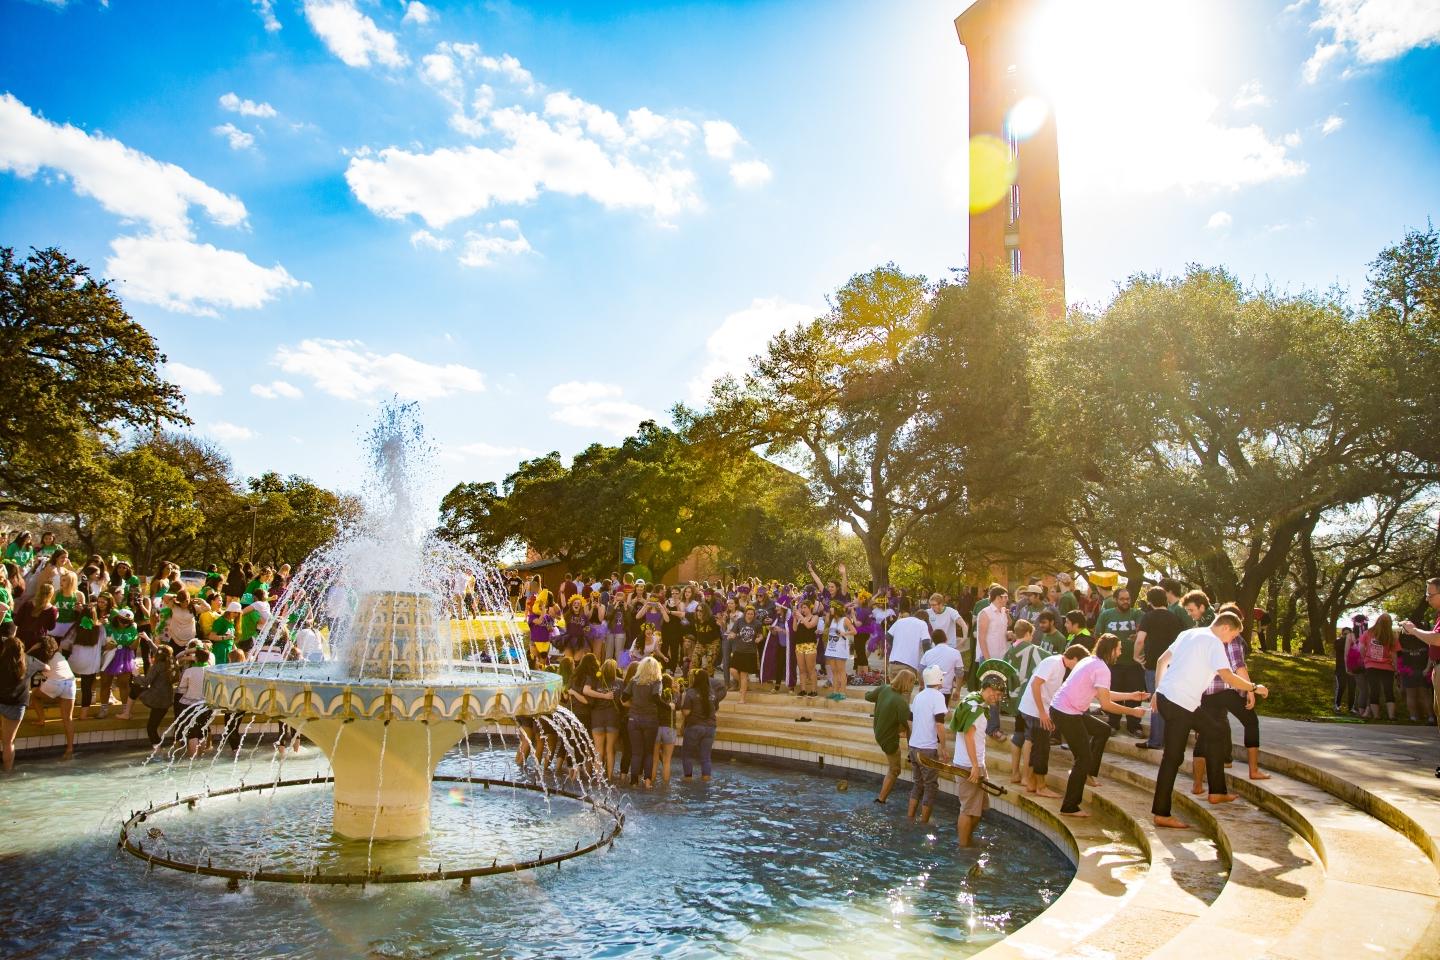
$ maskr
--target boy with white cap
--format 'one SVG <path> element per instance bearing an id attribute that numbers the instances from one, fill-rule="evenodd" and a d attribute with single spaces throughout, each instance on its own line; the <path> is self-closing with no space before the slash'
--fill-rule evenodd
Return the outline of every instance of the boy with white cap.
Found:
<path id="1" fill-rule="evenodd" d="M 947 704 L 941 689 L 944 679 L 944 672 L 938 665 L 924 668 L 922 676 L 925 687 L 912 699 L 909 744 L 913 778 L 911 794 L 907 810 L 907 817 L 914 822 L 918 809 L 921 823 L 928 823 L 938 788 L 938 771 L 922 764 L 920 758 L 939 759 L 944 740 L 944 725 L 947 713 Z"/>

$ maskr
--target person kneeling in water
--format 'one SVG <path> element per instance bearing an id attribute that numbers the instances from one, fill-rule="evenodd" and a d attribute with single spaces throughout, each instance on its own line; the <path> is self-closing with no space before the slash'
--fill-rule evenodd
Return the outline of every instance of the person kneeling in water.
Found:
<path id="1" fill-rule="evenodd" d="M 968 772 L 968 776 L 956 776 L 957 792 L 960 808 L 957 820 L 958 843 L 963 849 L 972 846 L 973 833 L 988 805 L 988 795 L 981 785 L 986 778 L 985 757 L 988 712 L 1003 699 L 1008 689 L 1008 678 L 999 671 L 988 671 L 981 675 L 979 692 L 963 696 L 950 717 L 949 728 L 955 732 L 954 765 Z"/>

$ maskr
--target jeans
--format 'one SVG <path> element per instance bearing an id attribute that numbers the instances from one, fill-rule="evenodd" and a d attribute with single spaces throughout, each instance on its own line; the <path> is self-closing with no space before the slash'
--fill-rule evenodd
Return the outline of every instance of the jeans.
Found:
<path id="1" fill-rule="evenodd" d="M 1132 661 L 1116 663 L 1112 668 L 1112 691 L 1119 693 L 1137 691 L 1145 688 L 1145 671 L 1139 664 Z M 1139 717 L 1125 716 L 1126 729 L 1132 734 L 1138 734 L 1142 728 Z M 1110 713 L 1107 720 L 1112 731 L 1118 730 L 1122 715 Z"/>
<path id="2" fill-rule="evenodd" d="M 1050 732 L 1045 729 L 1038 718 L 1022 714 L 1020 719 L 1024 720 L 1026 727 L 1026 735 L 1031 742 L 1030 767 L 1037 776 L 1043 778 L 1048 772 L 1048 761 L 1050 749 Z"/>
<path id="3" fill-rule="evenodd" d="M 1223 744 L 1220 752 L 1228 763 L 1232 755 L 1232 738 L 1227 713 L 1236 717 L 1241 723 L 1243 730 L 1243 743 L 1246 748 L 1258 748 L 1260 744 L 1258 716 L 1254 710 L 1246 707 L 1246 695 L 1236 690 L 1228 688 L 1222 692 L 1207 694 L 1202 697 L 1200 711 L 1213 715 L 1219 726 L 1224 729 Z M 1208 757 L 1205 732 L 1200 732 L 1197 736 L 1192 753 L 1195 757 Z"/>
<path id="4" fill-rule="evenodd" d="M 1354 682 L 1354 707 L 1356 711 L 1363 712 L 1369 707 L 1369 686 L 1362 672 L 1349 674 Z"/>
<path id="5" fill-rule="evenodd" d="M 1162 695 L 1157 695 L 1157 711 L 1164 715 L 1166 724 L 1164 753 L 1161 761 L 1151 813 L 1165 818 L 1171 815 L 1174 783 L 1183 762 L 1191 730 L 1195 729 L 1205 746 L 1206 771 L 1211 795 L 1226 794 L 1225 751 L 1228 745 L 1228 726 L 1221 713 L 1218 718 L 1213 711 L 1201 709 L 1191 711 L 1172 702 Z"/>
<path id="6" fill-rule="evenodd" d="M 729 676 L 728 672 L 732 641 L 728 634 L 722 637 L 720 648 L 720 665 L 719 676 L 728 681 Z"/>
<path id="7" fill-rule="evenodd" d="M 1164 720 L 1158 711 L 1151 710 L 1149 738 L 1146 744 L 1153 748 L 1162 748 L 1164 744 Z M 1156 682 L 1156 671 L 1148 668 L 1144 671 L 1145 677 L 1145 689 L 1147 693 L 1154 694 Z"/>
<path id="8" fill-rule="evenodd" d="M 1334 673 L 1334 708 L 1337 712 L 1343 709 L 1348 711 L 1354 706 L 1356 690 L 1355 677 L 1346 670 L 1342 664 L 1337 664 Z"/>
<path id="9" fill-rule="evenodd" d="M 716 734 L 716 725 L 692 724 L 686 726 L 683 733 L 682 760 L 683 775 L 689 778 L 692 774 L 692 763 L 697 762 L 702 776 L 710 777 L 712 770 L 711 754 Z"/>
<path id="10" fill-rule="evenodd" d="M 629 722 L 629 737 L 631 745 L 630 770 L 631 784 L 636 783 L 640 779 L 649 780 L 653 778 L 654 749 L 658 728 L 658 720 L 654 718 L 644 718 L 630 717 Z"/>
<path id="11" fill-rule="evenodd" d="M 1072 750 L 1073 760 L 1065 795 L 1061 808 L 1061 813 L 1071 813 L 1079 811 L 1087 776 L 1098 776 L 1105 747 L 1112 731 L 1106 721 L 1090 714 L 1074 715 L 1052 708 L 1050 715 L 1058 733 L 1062 734 Z"/>
<path id="12" fill-rule="evenodd" d="M 919 757 L 925 757 L 933 760 L 938 758 L 938 750 L 934 748 L 911 748 L 910 757 L 913 778 L 910 802 L 917 803 L 923 810 L 932 807 L 938 790 L 938 771 L 921 763 Z"/>
<path id="13" fill-rule="evenodd" d="M 169 705 L 158 708 L 149 708 L 149 715 L 147 721 L 147 730 L 149 741 L 152 747 L 160 744 L 162 739 L 162 730 L 161 725 L 169 709 Z"/>

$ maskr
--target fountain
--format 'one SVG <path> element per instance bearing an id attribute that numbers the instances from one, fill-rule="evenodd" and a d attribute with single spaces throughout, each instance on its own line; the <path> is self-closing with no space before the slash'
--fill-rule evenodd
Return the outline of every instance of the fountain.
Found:
<path id="1" fill-rule="evenodd" d="M 256 643 L 251 660 L 205 668 L 203 709 L 283 725 L 318 747 L 329 761 L 333 786 L 332 830 L 336 837 L 367 842 L 416 840 L 429 834 L 436 766 L 449 751 L 476 733 L 527 718 L 540 718 L 570 757 L 576 789 L 545 782 L 545 770 L 536 770 L 530 782 L 484 781 L 574 797 L 613 816 L 613 829 L 589 850 L 609 842 L 624 822 L 605 785 L 592 775 L 589 736 L 574 715 L 560 708 L 561 676 L 529 668 L 515 618 L 507 612 L 476 621 L 455 608 L 456 583 L 474 589 L 489 610 L 509 611 L 498 572 L 435 538 L 416 523 L 413 497 L 427 449 L 413 406 L 390 404 L 369 438 L 375 478 L 367 492 L 367 510 L 337 540 L 306 560 Z M 329 624 L 330 657 L 317 663 L 287 657 L 287 623 L 320 613 Z M 222 866 L 175 861 L 143 848 L 135 828 L 155 810 L 137 813 L 124 827 L 121 846 L 155 864 L 230 877 L 256 875 Z M 499 861 L 470 869 L 472 875 L 537 865 L 534 858 L 502 865 Z M 257 879 L 322 880 L 316 876 L 266 875 Z M 405 879 L 430 879 L 427 871 L 412 871 Z M 192 807 L 202 797 L 176 798 Z M 188 718 L 181 716 L 172 729 L 183 730 Z M 263 785 L 278 787 L 312 780 Z"/>

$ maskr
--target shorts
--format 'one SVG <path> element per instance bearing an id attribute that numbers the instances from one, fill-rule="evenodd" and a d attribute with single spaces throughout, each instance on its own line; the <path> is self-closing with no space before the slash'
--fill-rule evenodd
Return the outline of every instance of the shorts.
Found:
<path id="1" fill-rule="evenodd" d="M 907 664 L 895 661 L 891 661 L 888 666 L 888 679 L 893 681 L 898 676 L 901 671 L 909 671 L 916 680 L 920 679 L 920 673 L 914 668 Z"/>
<path id="2" fill-rule="evenodd" d="M 591 729 L 592 733 L 601 734 L 615 734 L 619 732 L 618 722 L 614 721 L 604 721 L 604 722 L 592 724 Z"/>
<path id="3" fill-rule="evenodd" d="M 1016 715 L 1015 725 L 1011 740 L 1012 745 L 1017 748 L 1022 748 L 1027 739 L 1034 739 L 1030 734 L 1030 722 L 1036 722 L 1022 712 Z"/>
<path id="4" fill-rule="evenodd" d="M 799 643 L 795 644 L 795 649 L 798 654 L 814 656 L 819 648 L 817 643 L 812 642 L 810 643 Z"/>
<path id="5" fill-rule="evenodd" d="M 972 782 L 966 777 L 956 777 L 957 795 L 960 807 L 959 813 L 963 815 L 980 817 L 989 806 L 988 795 L 980 784 Z M 985 775 L 982 769 L 982 777 Z"/>
<path id="6" fill-rule="evenodd" d="M 0 704 L 0 716 L 7 720 L 17 723 L 22 722 L 26 708 L 26 704 Z"/>
<path id="7" fill-rule="evenodd" d="M 38 689 L 40 693 L 49 698 L 57 700 L 75 700 L 75 681 L 72 677 L 65 679 L 49 679 L 43 682 Z"/>
<path id="8" fill-rule="evenodd" d="M 662 745 L 673 745 L 677 742 L 675 728 L 668 726 L 657 727 L 656 743 Z"/>
<path id="9" fill-rule="evenodd" d="M 887 761 L 887 773 L 891 776 L 898 776 L 901 771 L 901 753 L 899 747 L 894 750 L 885 754 Z"/>
<path id="10" fill-rule="evenodd" d="M 204 709 L 197 712 L 190 717 L 185 727 L 184 736 L 185 740 L 197 739 L 202 740 L 208 739 L 210 726 L 214 714 L 213 710 Z M 186 710 L 192 709 L 192 705 L 185 705 L 180 708 L 182 713 Z"/>

